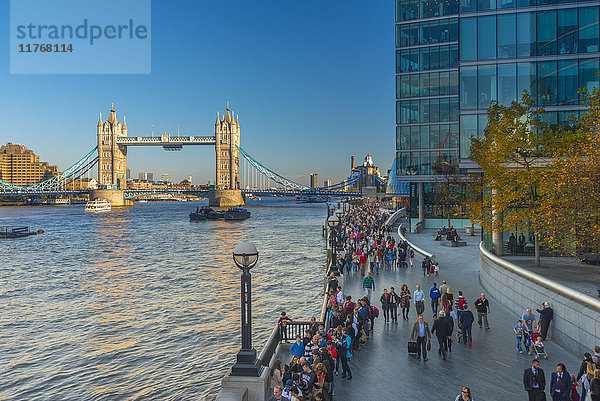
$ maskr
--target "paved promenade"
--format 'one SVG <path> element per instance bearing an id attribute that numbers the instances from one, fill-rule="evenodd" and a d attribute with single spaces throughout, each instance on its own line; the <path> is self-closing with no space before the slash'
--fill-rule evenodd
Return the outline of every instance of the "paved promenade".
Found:
<path id="1" fill-rule="evenodd" d="M 600 271 L 600 267 L 585 264 L 574 258 L 558 257 L 554 258 L 550 257 L 541 257 L 541 267 L 536 267 L 535 262 L 533 257 L 515 256 L 507 256 L 502 258 L 519 266 L 569 287 L 578 291 L 596 298 L 597 294 L 596 288 L 600 285 L 599 275 Z"/>
<path id="2" fill-rule="evenodd" d="M 397 324 L 383 322 L 383 315 L 375 323 L 375 333 L 350 363 L 353 374 L 353 381 L 342 380 L 338 376 L 335 381 L 335 398 L 343 401 L 376 400 L 454 400 L 463 385 L 470 386 L 475 400 L 498 401 L 524 400 L 527 396 L 522 384 L 522 371 L 529 366 L 532 358 L 526 354 L 520 355 L 515 348 L 515 339 L 512 330 L 518 318 L 490 299 L 490 330 L 479 329 L 475 321 L 473 329 L 473 344 L 471 349 L 455 342 L 447 361 L 442 361 L 437 354 L 437 338 L 433 338 L 428 362 L 419 361 L 407 353 L 407 344 L 412 326 L 416 319 L 415 309 L 411 307 L 410 321 L 400 319 Z M 415 257 L 415 268 L 385 270 L 375 275 L 376 289 L 373 304 L 380 309 L 379 296 L 383 289 L 394 286 L 398 292 L 403 282 L 408 285 L 412 293 L 418 283 L 427 294 L 433 282 L 447 281 L 455 296 L 462 290 L 476 318 L 473 303 L 482 291 L 478 278 L 479 265 L 478 236 L 472 237 L 463 236 L 468 242 L 468 246 L 457 248 L 443 247 L 433 240 L 433 232 L 426 231 L 420 234 L 409 234 L 408 239 L 420 247 L 435 254 L 440 266 L 440 277 L 423 277 L 420 254 Z M 570 354 L 549 340 L 545 342 L 549 359 L 540 363 L 548 378 L 558 362 L 565 363 L 569 372 L 577 373 L 580 357 Z M 344 293 L 355 297 L 362 296 L 360 273 L 345 278 Z M 430 307 L 426 307 L 424 314 L 431 327 L 433 321 Z M 536 305 L 523 305 L 523 310 L 527 307 Z"/>

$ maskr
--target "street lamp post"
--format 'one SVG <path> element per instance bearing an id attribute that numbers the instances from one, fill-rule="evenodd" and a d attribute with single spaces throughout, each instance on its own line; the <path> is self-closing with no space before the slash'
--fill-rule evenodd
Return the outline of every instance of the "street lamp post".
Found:
<path id="1" fill-rule="evenodd" d="M 236 362 L 232 368 L 231 376 L 259 376 L 259 369 L 256 357 L 256 351 L 252 346 L 252 339 L 251 290 L 251 280 L 250 269 L 256 265 L 258 258 L 258 252 L 255 246 L 248 242 L 242 242 L 236 246 L 233 252 L 233 258 L 236 265 L 242 270 L 241 279 L 241 328 L 242 346 L 238 353 Z"/>
<path id="2" fill-rule="evenodd" d="M 336 229 L 339 224 L 340 220 L 335 214 L 334 214 L 327 219 L 327 224 L 330 229 L 331 251 L 331 262 L 332 266 L 336 262 L 335 258 L 336 254 L 335 245 L 336 239 L 335 241 Z"/>

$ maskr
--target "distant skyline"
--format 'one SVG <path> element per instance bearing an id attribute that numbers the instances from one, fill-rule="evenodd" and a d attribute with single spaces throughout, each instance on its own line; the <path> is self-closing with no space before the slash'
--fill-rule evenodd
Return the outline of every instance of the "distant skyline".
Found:
<path id="1" fill-rule="evenodd" d="M 176 136 L 178 124 L 182 135 L 213 135 L 217 111 L 224 113 L 227 100 L 232 111 L 239 115 L 242 147 L 263 164 L 288 178 L 308 185 L 310 173 L 318 173 L 320 180 L 340 181 L 348 176 L 352 154 L 360 164 L 368 151 L 384 175 L 391 166 L 395 151 L 394 2 L 291 2 L 263 1 L 256 3 L 240 1 L 220 2 L 152 1 L 152 73 L 148 75 L 10 75 L 8 34 L 9 2 L 2 2 L 0 22 L 0 86 L 3 94 L 0 98 L 0 144 L 11 142 L 25 145 L 46 161 L 64 170 L 96 145 L 96 126 L 99 114 L 107 115 L 113 102 L 120 122 L 126 115 L 129 136 L 149 136 L 154 124 L 156 136 L 165 133 Z M 159 148 L 129 148 L 128 163 L 134 178 L 140 172 L 154 172 L 156 177 L 167 173 L 172 181 L 180 181 L 191 175 L 195 184 L 214 180 L 214 148 L 208 146 L 187 147 L 180 152 L 167 152 Z"/>

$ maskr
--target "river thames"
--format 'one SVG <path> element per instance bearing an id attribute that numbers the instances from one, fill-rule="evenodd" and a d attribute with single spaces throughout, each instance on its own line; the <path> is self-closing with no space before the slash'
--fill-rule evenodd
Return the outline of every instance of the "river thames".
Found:
<path id="1" fill-rule="evenodd" d="M 187 213 L 206 202 L 151 202 L 98 214 L 84 213 L 83 206 L 0 207 L 0 226 L 26 226 L 46 230 L 44 234 L 18 239 L 0 241 L 0 400 L 138 400 L 212 400 L 218 392 L 220 381 L 234 360 L 240 343 L 240 272 L 231 259 L 233 248 L 241 241 L 253 241 L 260 253 L 259 262 L 252 271 L 253 331 L 254 344 L 259 352 L 283 309 L 293 318 L 304 320 L 319 313 L 326 252 L 321 230 L 326 216 L 325 205 L 297 204 L 291 199 L 268 198 L 250 202 L 251 219 L 241 222 L 210 221 L 190 222 Z"/>

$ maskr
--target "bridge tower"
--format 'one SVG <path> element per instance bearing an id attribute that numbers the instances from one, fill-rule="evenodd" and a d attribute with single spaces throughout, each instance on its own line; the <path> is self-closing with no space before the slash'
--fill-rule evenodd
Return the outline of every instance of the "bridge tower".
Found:
<path id="1" fill-rule="evenodd" d="M 216 173 L 214 190 L 209 192 L 209 203 L 211 206 L 222 207 L 235 206 L 244 204 L 244 200 L 241 192 L 239 181 L 239 149 L 235 146 L 240 146 L 240 127 L 238 119 L 230 112 L 228 102 L 226 111 L 222 118 L 217 113 L 217 119 L 215 123 L 215 131 Z"/>
<path id="2" fill-rule="evenodd" d="M 127 136 L 127 127 L 124 117 L 122 125 L 119 121 L 118 123 L 113 103 L 107 120 L 103 123 L 101 114 L 97 125 L 98 165 L 98 182 L 101 188 L 108 189 L 126 189 L 126 165 L 127 147 L 116 143 L 118 137 Z"/>
<path id="3" fill-rule="evenodd" d="M 231 190 L 240 188 L 239 181 L 239 150 L 235 147 L 240 145 L 240 129 L 239 122 L 229 110 L 229 103 L 227 107 L 225 114 L 222 119 L 217 114 L 217 120 L 215 124 L 215 136 L 216 142 L 215 146 L 216 156 L 216 176 L 215 187 L 219 189 L 227 189 Z"/>

